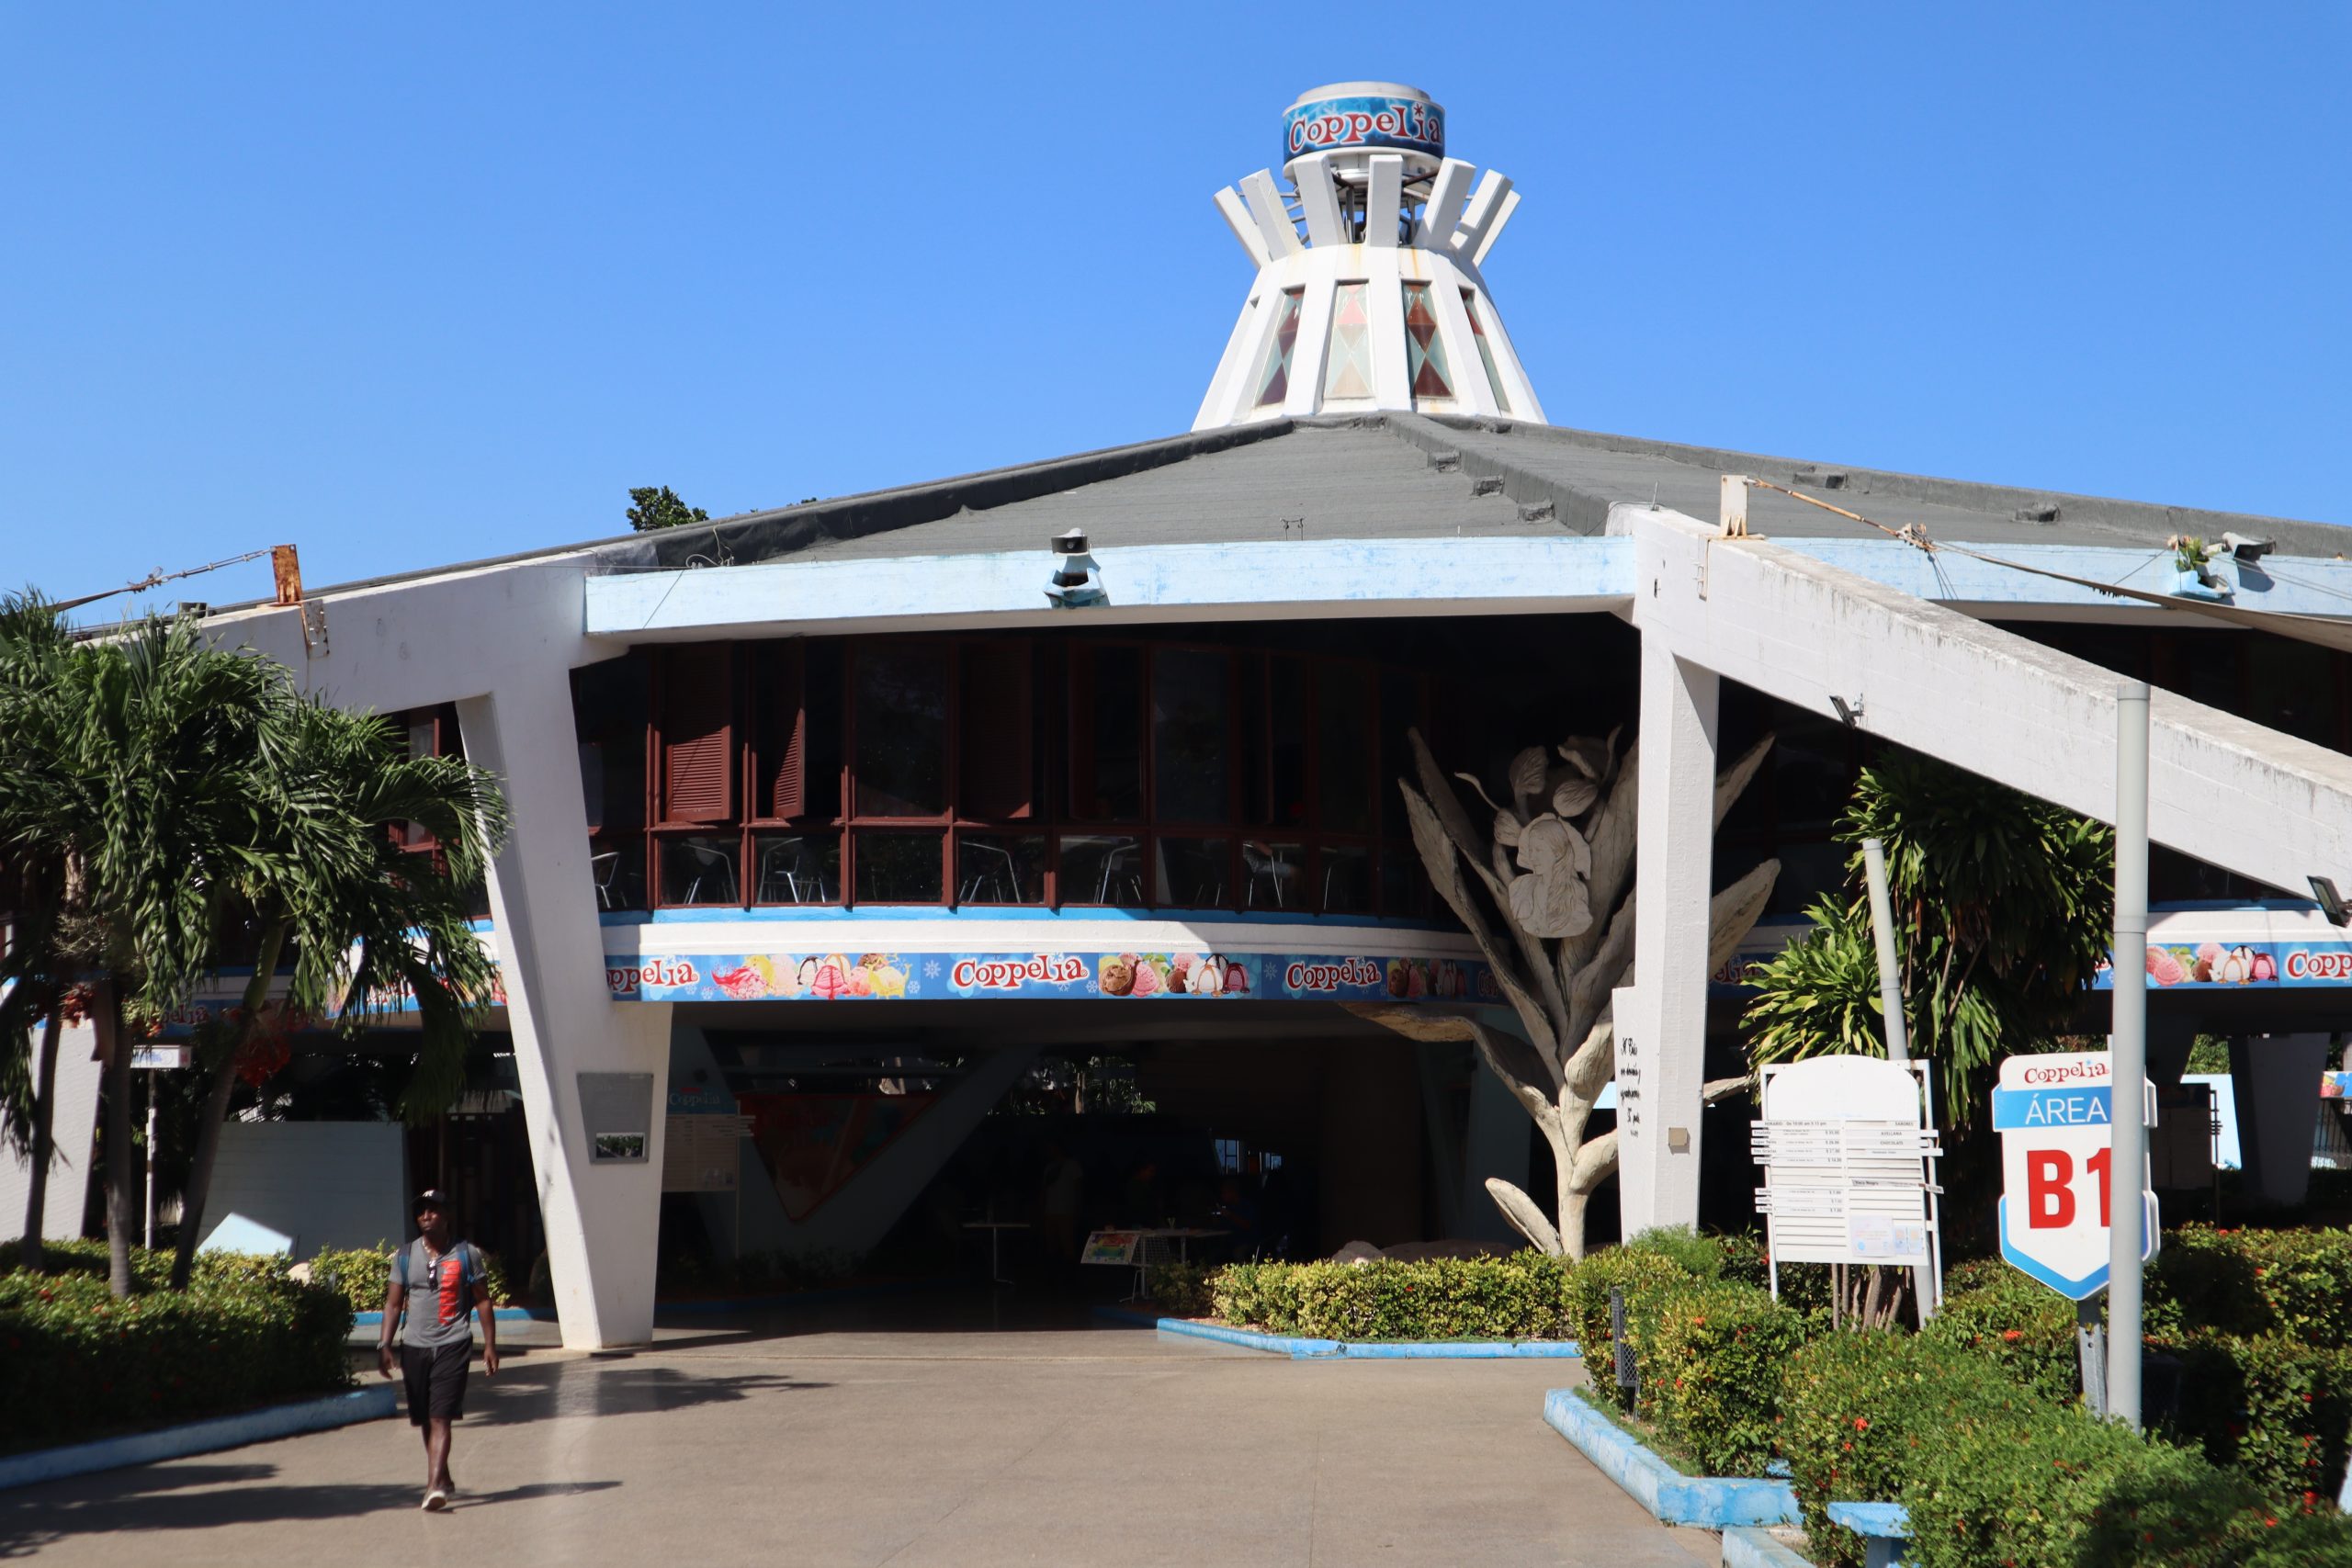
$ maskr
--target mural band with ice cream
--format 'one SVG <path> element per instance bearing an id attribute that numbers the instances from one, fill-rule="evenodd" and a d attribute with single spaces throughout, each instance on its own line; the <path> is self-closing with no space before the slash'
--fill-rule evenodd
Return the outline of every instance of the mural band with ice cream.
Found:
<path id="1" fill-rule="evenodd" d="M 608 988 L 616 1000 L 837 1000 L 997 997 L 1089 997 L 1125 999 L 1336 999 L 1493 1002 L 1498 990 L 1482 963 L 1445 958 L 1219 953 L 1204 950 L 1166 953 L 752 953 L 673 956 L 607 964 Z"/>

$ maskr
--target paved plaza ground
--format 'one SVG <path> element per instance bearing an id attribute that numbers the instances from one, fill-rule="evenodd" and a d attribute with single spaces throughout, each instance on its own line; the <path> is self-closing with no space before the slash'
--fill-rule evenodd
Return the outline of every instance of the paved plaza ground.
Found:
<path id="1" fill-rule="evenodd" d="M 0 1494 L 0 1554 L 65 1563 L 390 1563 L 770 1565 L 1559 1563 L 1678 1568 L 1715 1561 L 1712 1536 L 1662 1529 L 1540 1421 L 1543 1391 L 1577 1380 L 1576 1362 L 1290 1361 L 1089 1319 L 1075 1310 L 908 1298 L 797 1314 L 666 1324 L 651 1348 L 630 1355 L 585 1355 L 553 1348 L 548 1329 L 526 1329 L 494 1382 L 476 1375 L 452 1461 L 459 1505 L 445 1516 L 421 1514 L 421 1450 L 404 1418 Z"/>

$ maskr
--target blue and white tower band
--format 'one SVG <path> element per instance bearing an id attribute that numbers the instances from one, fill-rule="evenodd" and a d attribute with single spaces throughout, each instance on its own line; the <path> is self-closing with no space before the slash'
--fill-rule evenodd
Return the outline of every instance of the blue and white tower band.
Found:
<path id="1" fill-rule="evenodd" d="M 1487 288 L 1482 267 L 1519 200 L 1509 178 L 1444 155 L 1444 111 L 1421 90 L 1393 83 L 1351 81 L 1304 94 L 1283 117 L 1285 194 L 1264 168 L 1216 195 L 1216 204 L 1259 271 L 1193 424 L 1196 430 L 1317 413 L 1404 411 L 1545 420 Z"/>

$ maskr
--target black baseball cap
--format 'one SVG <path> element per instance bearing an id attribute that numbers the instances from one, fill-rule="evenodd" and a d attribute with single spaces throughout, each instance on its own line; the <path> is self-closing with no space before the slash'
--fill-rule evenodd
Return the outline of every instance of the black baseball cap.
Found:
<path id="1" fill-rule="evenodd" d="M 447 1193 L 440 1189 L 429 1189 L 417 1195 L 413 1207 L 417 1212 L 430 1207 L 447 1213 L 452 1212 L 454 1206 Z"/>

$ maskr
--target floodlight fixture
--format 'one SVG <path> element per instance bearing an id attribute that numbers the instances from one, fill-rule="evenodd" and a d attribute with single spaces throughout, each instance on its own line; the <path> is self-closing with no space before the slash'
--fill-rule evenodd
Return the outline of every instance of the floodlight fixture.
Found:
<path id="1" fill-rule="evenodd" d="M 1829 699 L 1840 722 L 1849 729 L 1857 728 L 1863 714 L 1863 703 L 1859 695 L 1850 703 L 1841 695 L 1832 694 Z"/>
<path id="2" fill-rule="evenodd" d="M 2341 928 L 2352 924 L 2352 908 L 2348 908 L 2331 878 L 2313 874 L 2307 879 L 2323 914 L 2332 925 Z"/>

